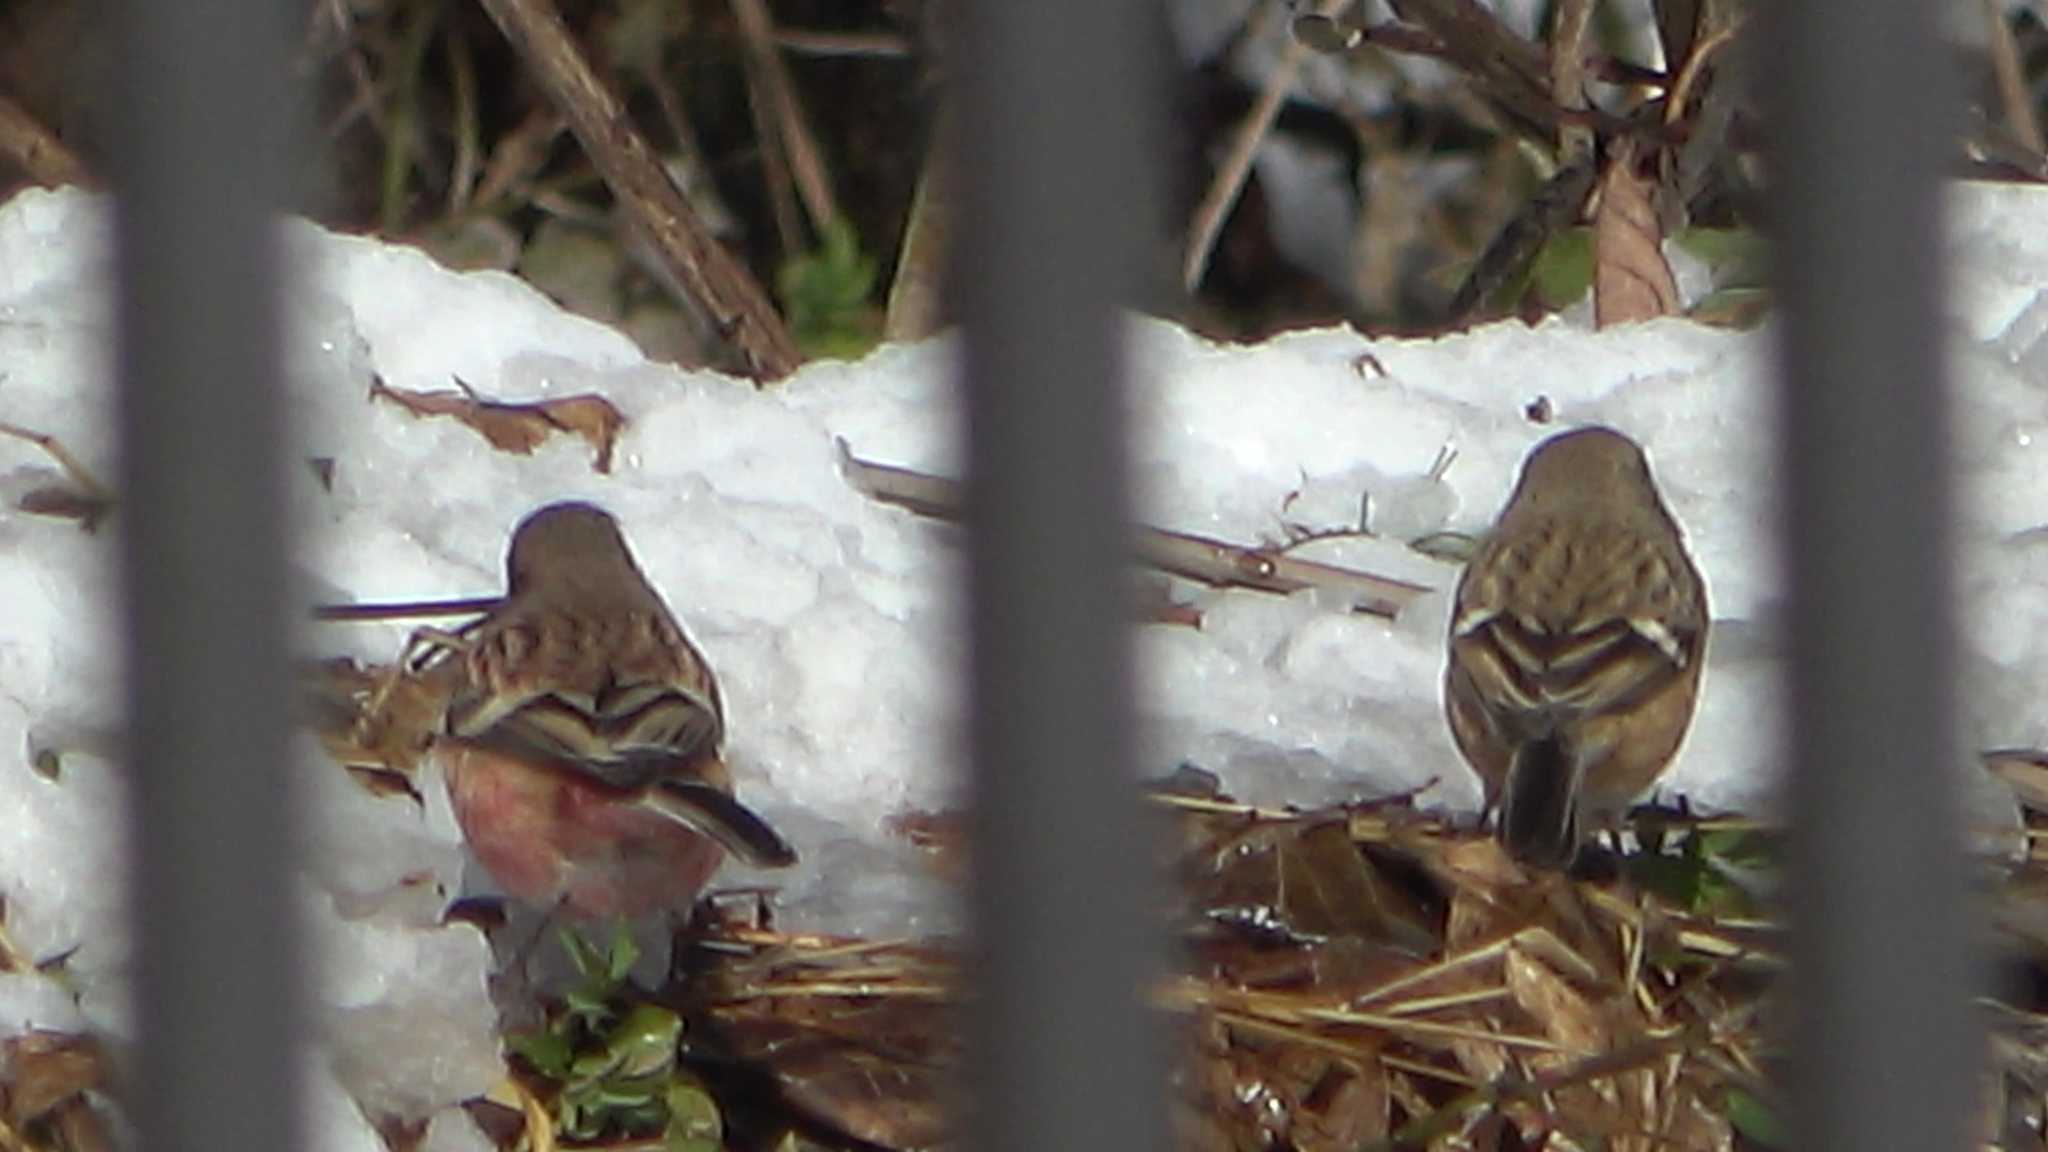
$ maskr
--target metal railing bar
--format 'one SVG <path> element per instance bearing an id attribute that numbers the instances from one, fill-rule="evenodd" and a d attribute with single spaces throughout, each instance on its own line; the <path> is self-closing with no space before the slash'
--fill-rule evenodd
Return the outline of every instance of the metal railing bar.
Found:
<path id="1" fill-rule="evenodd" d="M 283 394 L 279 379 L 282 275 L 275 215 L 283 199 L 293 138 L 286 81 L 296 6 L 254 1 L 174 4 L 146 0 L 105 5 L 116 66 L 106 90 L 114 106 L 111 168 L 116 188 L 123 572 L 128 646 L 127 720 L 134 794 L 132 891 L 136 921 L 139 1048 L 134 1108 L 144 1146 L 154 1149 L 279 1149 L 297 1146 L 298 1023 L 304 969 L 288 900 L 294 820 L 288 801 L 288 639 Z"/>
<path id="2" fill-rule="evenodd" d="M 1140 992 L 1161 969 L 1154 856 L 1133 773 L 1129 617 L 1131 539 L 1126 492 L 1123 309 L 1136 302 L 1146 259 L 1155 251 L 1152 128 L 1161 92 L 1153 56 L 1164 39 L 1153 5 L 979 0 L 953 8 L 961 214 L 952 285 L 965 330 L 975 827 L 973 913 L 976 982 L 970 1008 L 972 1120 L 964 1146 L 993 1150 L 1164 1147 L 1163 1046 Z"/>
<path id="3" fill-rule="evenodd" d="M 1810 0 L 1767 6 L 1760 74 L 1773 141 L 1775 268 L 1784 314 L 1780 354 L 1791 622 L 1794 973 L 1787 997 L 1795 1148 L 1965 1148 L 1982 1051 L 1967 1014 L 1975 934 L 1965 887 L 1956 767 L 1962 760 L 1952 716 L 1951 495 L 1943 372 L 1936 183 L 1955 93 L 1934 28 L 1935 5 Z"/>

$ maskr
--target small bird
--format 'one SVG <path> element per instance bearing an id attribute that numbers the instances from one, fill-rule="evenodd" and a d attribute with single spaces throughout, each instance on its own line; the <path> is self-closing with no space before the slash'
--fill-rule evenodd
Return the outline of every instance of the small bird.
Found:
<path id="1" fill-rule="evenodd" d="M 1614 816 L 1657 779 L 1673 758 L 1690 722 L 1700 682 L 1709 617 L 1705 588 L 1636 442 L 1609 428 L 1585 427 L 1546 439 L 1528 458 L 1509 502 L 1469 563 L 1458 585 L 1448 643 L 1444 706 L 1456 745 L 1484 782 L 1488 807 L 1500 811 L 1498 835 L 1511 856 L 1534 866 L 1563 869 L 1575 858 L 1585 823 Z"/>
<path id="2" fill-rule="evenodd" d="M 507 556 L 508 595 L 482 619 L 438 644 L 448 652 L 437 670 L 455 678 L 442 734 L 433 743 L 459 825 L 478 860 L 507 894 L 528 904 L 590 919 L 688 910 L 728 852 L 756 868 L 788 866 L 796 853 L 765 821 L 733 797 L 731 774 L 721 755 L 725 724 L 721 695 L 711 670 L 638 567 L 613 516 L 590 503 L 556 503 L 534 511 L 515 528 Z"/>

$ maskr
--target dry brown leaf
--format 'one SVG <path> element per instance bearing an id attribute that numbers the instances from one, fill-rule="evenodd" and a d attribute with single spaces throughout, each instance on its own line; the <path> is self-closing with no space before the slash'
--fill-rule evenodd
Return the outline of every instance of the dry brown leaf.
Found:
<path id="1" fill-rule="evenodd" d="M 1612 143 L 1608 164 L 1600 182 L 1598 204 L 1593 214 L 1595 327 L 1604 328 L 1678 313 L 1679 298 L 1675 280 L 1661 250 L 1662 228 L 1651 198 L 1653 182 L 1638 171 L 1634 143 L 1625 137 Z"/>
<path id="2" fill-rule="evenodd" d="M 1700 1097 L 1696 1091 L 1681 1090 L 1667 1122 L 1663 1127 L 1661 1147 L 1709 1152 L 1727 1152 L 1735 1146 L 1734 1126 L 1722 1111 Z"/>
<path id="3" fill-rule="evenodd" d="M 1645 1040 L 1644 1022 L 1629 999 L 1605 1004 L 1592 998 L 1527 949 L 1511 948 L 1505 965 L 1506 983 L 1516 1003 L 1542 1026 L 1546 1036 L 1565 1050 L 1560 1054 L 1532 1057 L 1529 1063 L 1548 1072 L 1568 1071 L 1579 1061 L 1620 1050 Z M 1578 1135 L 1602 1133 L 1617 1152 L 1647 1152 L 1665 1145 L 1675 1131 L 1666 1118 L 1687 1109 L 1666 1110 L 1660 1073 L 1668 1061 L 1659 1060 L 1562 1086 L 1553 1093 L 1557 1126 Z M 1687 1136 L 1714 1139 L 1714 1131 L 1691 1122 L 1684 1127 Z M 1707 1145 L 1678 1144 L 1682 1147 L 1702 1147 Z"/>
<path id="4" fill-rule="evenodd" d="M 456 391 L 422 392 L 389 387 L 381 378 L 372 380 L 370 397 L 389 401 L 416 416 L 448 416 L 468 426 L 500 450 L 523 455 L 531 454 L 541 443 L 560 431 L 583 437 L 595 450 L 594 471 L 609 473 L 618 434 L 625 427 L 625 417 L 607 399 L 593 393 L 521 403 L 513 403 L 483 399 L 458 378 Z"/>
<path id="5" fill-rule="evenodd" d="M 105 1055 L 96 1042 L 85 1036 L 48 1031 L 32 1031 L 0 1043 L 0 1061 L 9 1071 L 3 1095 L 6 1119 L 17 1128 L 37 1122 L 86 1091 L 104 1086 L 108 1069 Z"/>
<path id="6" fill-rule="evenodd" d="M 1202 856 L 1214 862 L 1214 875 L 1196 877 L 1194 897 L 1205 915 L 1253 923 L 1303 939 L 1323 940 L 1349 936 L 1425 955 L 1434 948 L 1438 926 L 1399 887 L 1382 875 L 1351 840 L 1346 820 L 1245 822 L 1232 819 L 1222 822 L 1223 833 Z"/>
<path id="7" fill-rule="evenodd" d="M 1511 945 L 1507 950 L 1504 963 L 1505 984 L 1514 1002 L 1542 1028 L 1544 1034 L 1565 1051 L 1550 1061 L 1555 1064 L 1576 1056 L 1592 1055 L 1611 1048 L 1613 1035 L 1597 1007 L 1567 980 L 1521 945 Z"/>
<path id="8" fill-rule="evenodd" d="M 550 421 L 560 428 L 582 437 L 593 446 L 596 454 L 594 469 L 601 473 L 609 473 L 617 439 L 626 424 L 624 415 L 604 397 L 593 394 L 581 394 L 542 402 L 538 406 Z"/>
<path id="9" fill-rule="evenodd" d="M 1306 1152 L 1318 1152 L 1323 1149 L 1346 1150 L 1369 1146 L 1388 1137 L 1390 1122 L 1390 1097 L 1385 1068 L 1376 1061 L 1362 1064 L 1341 1060 L 1329 1060 L 1315 1083 L 1301 1096 L 1291 1135 L 1294 1146 Z"/>
<path id="10" fill-rule="evenodd" d="M 1247 1149 L 1292 1147 L 1308 1152 L 1365 1147 L 1385 1138 L 1390 1130 L 1392 1100 L 1386 1071 L 1374 1057 L 1376 1043 L 1356 1044 L 1357 1057 L 1335 1054 L 1321 1047 L 1265 1034 L 1262 1030 L 1224 1025 L 1205 1012 L 1197 1014 L 1194 1033 L 1185 1039 L 1194 1051 L 1175 1079 L 1186 1092 L 1181 1102 L 1191 1109 L 1183 1124 L 1196 1138 L 1189 1146 Z"/>

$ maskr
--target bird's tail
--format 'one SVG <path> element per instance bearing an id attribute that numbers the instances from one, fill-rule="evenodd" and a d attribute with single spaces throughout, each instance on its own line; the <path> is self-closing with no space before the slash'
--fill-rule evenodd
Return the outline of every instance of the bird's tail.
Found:
<path id="1" fill-rule="evenodd" d="M 1535 867 L 1559 869 L 1567 867 L 1576 855 L 1579 835 L 1578 795 L 1580 784 L 1580 758 L 1554 730 L 1520 745 L 1510 764 L 1502 799 L 1499 838 L 1512 857 Z"/>

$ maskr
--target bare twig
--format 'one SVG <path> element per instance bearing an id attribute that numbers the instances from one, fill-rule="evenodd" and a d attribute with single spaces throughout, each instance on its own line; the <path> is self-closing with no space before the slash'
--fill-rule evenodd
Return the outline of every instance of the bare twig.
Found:
<path id="1" fill-rule="evenodd" d="M 1707 65 L 1719 51 L 1732 42 L 1745 25 L 1745 20 L 1738 16 L 1729 20 L 1698 41 L 1690 54 L 1685 59 L 1668 92 L 1664 117 L 1667 123 L 1675 123 L 1683 118 L 1685 108 Z"/>
<path id="2" fill-rule="evenodd" d="M 29 513 L 75 520 L 85 532 L 92 533 L 116 504 L 115 494 L 99 481 L 92 471 L 55 436 L 6 422 L 0 422 L 0 435 L 24 441 L 40 449 L 55 462 L 71 484 L 71 488 L 39 488 L 24 495 L 19 506 Z"/>
<path id="3" fill-rule="evenodd" d="M 1552 234 L 1579 217 L 1598 174 L 1589 159 L 1561 168 L 1496 235 L 1468 273 L 1449 309 L 1451 323 L 1461 323 L 1474 319 L 1475 313 L 1526 272 Z"/>
<path id="4" fill-rule="evenodd" d="M 957 153 L 950 113 L 943 107 L 931 138 L 911 203 L 886 307 L 883 338 L 896 343 L 920 340 L 936 332 L 945 320 L 942 291 L 953 210 L 954 165 Z"/>
<path id="5" fill-rule="evenodd" d="M 478 597 L 445 601 L 406 602 L 390 604 L 368 603 L 320 605 L 313 609 L 314 619 L 332 622 L 366 622 L 405 619 L 434 618 L 482 614 L 495 609 L 503 600 L 499 597 Z"/>
<path id="6" fill-rule="evenodd" d="M 891 33 L 814 31 L 784 28 L 775 30 L 774 39 L 777 47 L 802 54 L 838 57 L 907 58 L 912 55 L 912 46 L 905 37 Z"/>
<path id="7" fill-rule="evenodd" d="M 2016 43 L 2005 17 L 2006 5 L 1997 0 L 1984 0 L 1990 52 L 2006 125 L 2020 143 L 2037 154 L 2044 151 L 2043 133 L 2025 78 Z"/>
<path id="8" fill-rule="evenodd" d="M 1279 60 L 1273 66 L 1261 95 L 1233 134 L 1230 148 L 1191 220 L 1183 265 L 1183 287 L 1191 293 L 1200 282 L 1220 231 L 1242 190 L 1258 147 L 1272 125 L 1310 48 L 1290 34 Z M 1348 7 L 1352 0 L 1317 0 L 1313 15 L 1331 19 Z"/>
<path id="9" fill-rule="evenodd" d="M 472 205 L 489 206 L 507 196 L 516 188 L 532 179 L 545 164 L 549 148 L 564 126 L 562 115 L 550 108 L 539 107 L 529 114 L 516 128 L 500 137 L 470 198 Z"/>
<path id="10" fill-rule="evenodd" d="M 0 95 L 0 158 L 19 168 L 38 184 L 53 188 L 68 184 L 90 184 L 90 176 L 83 162 L 60 140 L 25 109 L 4 95 Z"/>
<path id="11" fill-rule="evenodd" d="M 1691 56 L 1708 0 L 1659 0 L 1651 6 L 1666 67 L 1674 69 Z"/>
<path id="12" fill-rule="evenodd" d="M 786 255 L 800 252 L 804 247 L 804 234 L 798 208 L 794 177 L 786 158 L 787 150 L 780 145 L 782 133 L 764 72 L 755 54 L 749 52 L 746 64 L 748 106 L 757 142 L 757 150 L 780 251 Z"/>
<path id="13" fill-rule="evenodd" d="M 1474 0 L 1401 0 L 1400 17 L 1431 32 L 1455 53 L 1472 76 L 1492 82 L 1486 86 L 1495 96 L 1547 95 L 1550 70 L 1544 49 L 1514 33 L 1503 24 L 1497 14 Z"/>
<path id="14" fill-rule="evenodd" d="M 801 365 L 802 358 L 786 326 L 753 276 L 716 241 L 669 177 L 642 136 L 632 126 L 618 99 L 596 76 L 573 43 L 552 0 L 481 0 L 482 5 L 526 61 L 559 107 L 607 183 L 660 254 L 665 267 L 732 341 L 758 379 L 780 380 Z"/>
<path id="15" fill-rule="evenodd" d="M 1390 618 L 1431 589 L 1404 581 L 1292 557 L 1274 549 L 1239 545 L 1204 537 L 1140 525 L 1135 543 L 1140 561 L 1152 567 L 1208 585 L 1252 588 L 1282 594 L 1311 589 L 1340 593 L 1355 611 Z M 948 519 L 957 519 L 964 504 L 959 483 L 952 479 L 861 460 L 841 441 L 839 445 L 841 471 L 855 487 L 876 499 L 906 507 L 921 514 Z"/>
<path id="16" fill-rule="evenodd" d="M 476 70 L 469 39 L 458 23 L 449 27 L 446 45 L 454 94 L 454 130 L 456 149 L 449 178 L 448 209 L 452 215 L 467 209 L 482 163 Z"/>
<path id="17" fill-rule="evenodd" d="M 1557 107 L 1579 113 L 1588 107 L 1585 89 L 1585 42 L 1593 11 L 1591 0 L 1561 0 L 1554 13 L 1550 66 L 1551 96 Z M 1559 126 L 1560 161 L 1567 162 L 1590 155 L 1593 145 L 1593 130 L 1582 124 L 1567 122 Z"/>
<path id="18" fill-rule="evenodd" d="M 779 126 L 778 137 L 787 153 L 791 170 L 813 225 L 822 230 L 834 224 L 840 215 L 815 136 L 808 124 L 787 66 L 774 46 L 774 28 L 764 0 L 730 0 L 750 57 L 754 60 Z"/>

